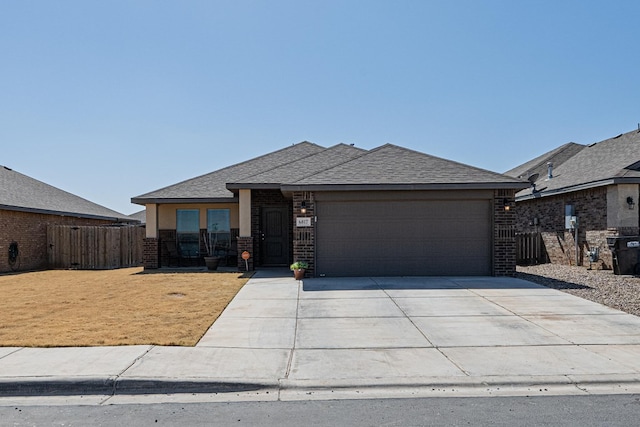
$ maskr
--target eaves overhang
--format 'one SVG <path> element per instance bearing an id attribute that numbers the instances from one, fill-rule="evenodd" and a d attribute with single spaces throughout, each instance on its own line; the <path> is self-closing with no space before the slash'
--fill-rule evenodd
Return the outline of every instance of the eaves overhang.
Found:
<path id="1" fill-rule="evenodd" d="M 290 184 L 282 185 L 280 189 L 284 192 L 301 191 L 400 191 L 423 190 L 483 190 L 506 189 L 520 190 L 529 187 L 529 182 L 509 182 L 507 183 L 445 183 L 423 184 L 304 184 L 306 185 Z"/>
<path id="2" fill-rule="evenodd" d="M 139 220 L 128 218 L 112 216 L 106 216 L 73 212 L 60 211 L 35 208 L 6 205 L 0 205 L 0 210 L 6 210 L 39 214 L 52 215 L 67 217 L 72 217 L 88 219 L 104 220 L 122 223 L 140 224 Z"/>
<path id="3" fill-rule="evenodd" d="M 616 178 L 611 178 L 595 181 L 549 190 L 535 191 L 531 193 L 515 197 L 515 202 L 534 199 L 575 192 L 605 186 L 619 184 L 640 184 L 640 178 L 634 177 L 624 178 L 626 177 L 620 177 Z M 536 184 L 540 186 L 544 185 L 544 181 Z"/>
<path id="4" fill-rule="evenodd" d="M 235 192 L 241 189 L 280 189 L 282 185 L 281 183 L 227 183 L 226 188 L 230 191 Z"/>
<path id="5" fill-rule="evenodd" d="M 238 197 L 229 197 L 207 198 L 143 198 L 135 197 L 131 199 L 131 203 L 140 205 L 153 204 L 175 204 L 198 203 L 238 203 Z"/>

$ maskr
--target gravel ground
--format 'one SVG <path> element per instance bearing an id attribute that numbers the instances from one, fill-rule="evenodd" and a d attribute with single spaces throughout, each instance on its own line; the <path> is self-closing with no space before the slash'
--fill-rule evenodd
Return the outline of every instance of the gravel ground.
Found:
<path id="1" fill-rule="evenodd" d="M 533 266 L 518 266 L 516 277 L 556 289 L 635 315 L 640 317 L 640 277 L 616 275 L 610 270 L 589 270 L 584 267 L 578 267 L 554 264 L 544 264 Z"/>

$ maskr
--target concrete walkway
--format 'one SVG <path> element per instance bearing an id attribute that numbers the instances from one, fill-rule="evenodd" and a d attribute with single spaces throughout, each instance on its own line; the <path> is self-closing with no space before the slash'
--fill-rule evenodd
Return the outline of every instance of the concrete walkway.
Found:
<path id="1" fill-rule="evenodd" d="M 83 396 L 88 401 L 126 402 L 130 395 L 195 393 L 221 399 L 294 399 L 434 395 L 611 393 L 640 392 L 640 318 L 580 298 L 518 279 L 485 277 L 431 277 L 320 279 L 295 280 L 285 271 L 259 271 L 242 289 L 196 347 L 133 346 L 76 348 L 0 348 L 0 396 Z"/>

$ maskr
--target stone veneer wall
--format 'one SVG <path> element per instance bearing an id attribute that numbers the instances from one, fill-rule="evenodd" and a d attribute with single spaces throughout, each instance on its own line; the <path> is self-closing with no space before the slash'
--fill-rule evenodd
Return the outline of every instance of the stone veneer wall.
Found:
<path id="1" fill-rule="evenodd" d="M 573 205 L 578 219 L 578 240 L 579 260 L 581 265 L 589 265 L 588 253 L 590 249 L 598 247 L 600 252 L 600 259 L 592 268 L 612 269 L 612 255 L 607 244 L 606 237 L 614 235 L 637 235 L 638 228 L 621 229 L 607 228 L 607 187 L 599 187 L 576 192 L 521 201 L 517 205 L 517 232 L 540 232 L 550 262 L 559 264 L 576 265 L 576 254 L 575 235 L 573 231 L 565 229 L 565 205 Z"/>

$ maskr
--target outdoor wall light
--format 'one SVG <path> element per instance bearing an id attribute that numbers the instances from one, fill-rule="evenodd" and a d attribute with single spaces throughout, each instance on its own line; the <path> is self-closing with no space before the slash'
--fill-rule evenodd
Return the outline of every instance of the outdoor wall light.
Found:
<path id="1" fill-rule="evenodd" d="M 301 203 L 301 207 L 300 211 L 302 214 L 306 214 L 307 211 L 306 206 L 306 201 L 302 201 Z"/>
<path id="2" fill-rule="evenodd" d="M 627 197 L 626 201 L 628 205 L 629 209 L 634 209 L 635 204 L 633 199 L 630 195 L 629 197 Z"/>
<path id="3" fill-rule="evenodd" d="M 504 198 L 506 199 L 503 199 L 504 209 L 505 211 L 509 211 L 510 209 L 510 207 L 508 199 Z"/>

